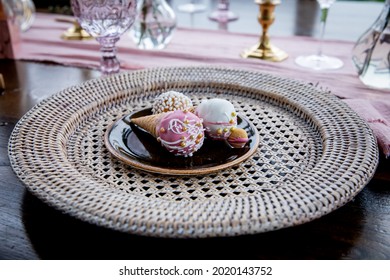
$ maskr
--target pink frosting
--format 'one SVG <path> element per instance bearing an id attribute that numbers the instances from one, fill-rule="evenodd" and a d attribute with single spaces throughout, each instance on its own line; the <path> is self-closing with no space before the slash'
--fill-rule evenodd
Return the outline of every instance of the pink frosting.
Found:
<path id="1" fill-rule="evenodd" d="M 187 111 L 177 110 L 166 115 L 162 118 L 157 127 L 158 137 L 157 139 L 168 151 L 181 156 L 192 156 L 194 152 L 198 150 L 203 145 L 204 137 L 204 130 L 202 120 L 194 114 Z"/>

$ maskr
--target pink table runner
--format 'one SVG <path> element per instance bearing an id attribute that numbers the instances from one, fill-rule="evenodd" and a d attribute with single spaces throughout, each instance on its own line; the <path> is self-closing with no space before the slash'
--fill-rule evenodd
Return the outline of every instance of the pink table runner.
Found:
<path id="1" fill-rule="evenodd" d="M 139 50 L 126 33 L 118 43 L 118 56 L 123 68 L 128 70 L 167 66 L 210 65 L 256 70 L 272 74 L 291 78 L 314 84 L 344 99 L 348 105 L 370 124 L 378 140 L 379 145 L 386 157 L 390 155 L 390 91 L 370 89 L 360 82 L 351 61 L 351 50 L 354 42 L 336 41 L 327 41 L 324 45 L 324 52 L 329 55 L 337 56 L 344 61 L 345 66 L 340 70 L 322 72 L 303 69 L 294 64 L 295 57 L 302 54 L 310 54 L 316 52 L 318 45 L 315 39 L 304 37 L 272 37 L 272 43 L 289 53 L 289 58 L 282 62 L 276 63 L 253 59 L 246 59 L 239 57 L 242 51 L 258 42 L 258 37 L 253 35 L 206 30 L 178 29 L 175 33 L 173 39 L 166 49 L 159 51 L 145 51 Z M 61 34 L 72 24 L 56 21 L 56 15 L 38 14 L 34 23 L 29 31 L 21 35 L 21 42 L 15 58 L 19 59 L 39 61 L 49 61 L 67 65 L 94 68 L 98 68 L 100 59 L 99 46 L 95 40 L 79 41 L 65 41 L 60 38 Z"/>

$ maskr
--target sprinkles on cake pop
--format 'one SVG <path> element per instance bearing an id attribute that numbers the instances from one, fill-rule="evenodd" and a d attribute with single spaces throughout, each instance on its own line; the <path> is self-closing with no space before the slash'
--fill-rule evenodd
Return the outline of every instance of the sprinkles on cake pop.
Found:
<path id="1" fill-rule="evenodd" d="M 192 156 L 194 152 L 200 149 L 203 144 L 204 138 L 204 129 L 202 125 L 202 120 L 192 113 L 179 110 L 166 114 L 161 120 L 158 129 L 160 132 L 157 139 L 169 152 L 185 157 Z M 165 131 L 162 134 L 161 131 Z"/>
<path id="2" fill-rule="evenodd" d="M 156 114 L 173 111 L 177 110 L 181 110 L 185 111 L 192 107 L 193 105 L 191 99 L 186 96 L 182 93 L 174 91 L 169 91 L 159 95 L 155 100 L 152 107 L 152 114 Z"/>

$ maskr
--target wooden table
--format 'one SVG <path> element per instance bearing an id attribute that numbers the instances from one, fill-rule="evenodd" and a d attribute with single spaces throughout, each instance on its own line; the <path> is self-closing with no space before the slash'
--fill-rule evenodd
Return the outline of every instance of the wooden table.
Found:
<path id="1" fill-rule="evenodd" d="M 217 238 L 188 240 L 150 238 L 121 233 L 89 224 L 63 214 L 45 204 L 28 192 L 12 171 L 7 154 L 8 140 L 13 128 L 22 115 L 40 100 L 67 87 L 100 76 L 97 71 L 71 67 L 10 60 L 0 60 L 0 72 L 4 75 L 6 90 L 0 95 L 0 259 L 390 259 L 390 160 L 382 158 L 373 179 L 353 201 L 328 215 L 309 223 L 291 228 L 256 235 L 226 238 Z"/>

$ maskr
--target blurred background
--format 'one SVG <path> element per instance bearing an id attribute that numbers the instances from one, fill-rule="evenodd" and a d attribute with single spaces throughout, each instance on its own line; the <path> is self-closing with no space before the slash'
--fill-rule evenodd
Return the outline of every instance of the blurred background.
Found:
<path id="1" fill-rule="evenodd" d="M 338 0 L 332 7 L 329 13 L 327 27 L 326 38 L 333 39 L 349 40 L 353 41 L 357 40 L 364 30 L 371 26 L 383 7 L 384 0 Z M 195 0 L 206 5 L 206 11 L 191 14 L 178 11 L 177 7 L 182 4 L 191 2 L 191 0 L 167 0 L 176 13 L 179 27 L 188 28 L 222 29 L 227 31 L 254 34 L 259 34 L 261 30 L 260 26 L 257 21 L 258 7 L 253 0 L 230 0 L 230 10 L 240 16 L 238 20 L 231 22 L 226 25 L 222 25 L 209 20 L 208 15 L 216 8 L 218 0 Z M 307 36 L 316 36 L 319 32 L 319 8 L 316 0 L 282 0 L 282 4 L 276 7 L 276 21 L 272 26 L 270 32 L 272 35 L 281 36 L 298 35 Z M 33 0 L 38 11 L 68 15 L 71 15 L 70 0 Z"/>

